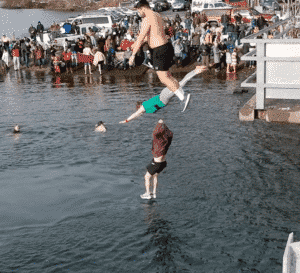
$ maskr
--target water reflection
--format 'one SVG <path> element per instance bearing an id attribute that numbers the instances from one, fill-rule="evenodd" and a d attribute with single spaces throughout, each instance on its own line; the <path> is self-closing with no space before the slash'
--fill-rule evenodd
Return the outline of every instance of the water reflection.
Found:
<path id="1" fill-rule="evenodd" d="M 56 88 L 61 88 L 62 83 L 61 82 L 61 77 L 60 76 L 56 76 L 52 78 L 53 87 Z"/>
<path id="2" fill-rule="evenodd" d="M 35 70 L 37 71 L 34 71 L 35 76 L 37 79 L 42 81 L 45 82 L 45 71 L 41 71 Z"/>
<path id="3" fill-rule="evenodd" d="M 155 247 L 156 251 L 154 256 L 152 262 L 157 265 L 157 270 L 160 270 L 160 272 L 182 272 L 184 269 L 180 267 L 178 263 L 179 261 L 177 257 L 179 256 L 183 257 L 181 247 L 182 243 L 178 237 L 174 235 L 175 232 L 171 222 L 164 219 L 157 211 L 157 203 L 151 199 L 148 203 L 143 205 L 145 213 L 145 221 L 148 225 L 145 235 L 151 235 L 149 247 L 142 251 L 144 252 L 151 251 L 151 248 Z"/>
<path id="4" fill-rule="evenodd" d="M 236 73 L 226 73 L 226 80 L 232 81 L 236 81 L 238 78 Z"/>
<path id="5" fill-rule="evenodd" d="M 25 78 L 29 80 L 31 80 L 31 74 L 30 70 L 26 69 L 25 72 Z"/>
<path id="6" fill-rule="evenodd" d="M 94 76 L 89 75 L 85 75 L 85 85 L 88 86 L 93 85 L 94 82 L 93 77 Z"/>

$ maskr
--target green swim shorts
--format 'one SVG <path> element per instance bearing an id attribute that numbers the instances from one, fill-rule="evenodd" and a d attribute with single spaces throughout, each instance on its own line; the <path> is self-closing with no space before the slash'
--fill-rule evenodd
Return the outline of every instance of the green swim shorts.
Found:
<path id="1" fill-rule="evenodd" d="M 148 113 L 154 113 L 158 110 L 164 107 L 165 105 L 160 99 L 160 95 L 158 95 L 152 98 L 147 101 L 143 102 L 143 104 L 142 104 L 147 114 Z"/>

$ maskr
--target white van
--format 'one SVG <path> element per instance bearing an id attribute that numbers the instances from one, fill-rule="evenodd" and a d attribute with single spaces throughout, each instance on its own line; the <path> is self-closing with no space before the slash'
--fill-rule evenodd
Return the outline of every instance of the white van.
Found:
<path id="1" fill-rule="evenodd" d="M 77 22 L 78 25 L 83 24 L 94 24 L 99 28 L 105 29 L 107 30 L 111 30 L 114 23 L 115 24 L 117 21 L 110 15 L 99 15 L 93 14 L 95 15 L 82 15 L 75 18 L 70 23 Z"/>
<path id="2" fill-rule="evenodd" d="M 226 10 L 231 9 L 234 7 L 221 1 L 218 1 L 192 0 L 191 10 L 192 14 L 194 12 L 200 12 L 208 10 Z"/>

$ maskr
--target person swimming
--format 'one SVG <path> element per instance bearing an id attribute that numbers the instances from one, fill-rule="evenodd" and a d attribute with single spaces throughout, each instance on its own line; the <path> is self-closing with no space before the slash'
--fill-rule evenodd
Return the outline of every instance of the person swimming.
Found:
<path id="1" fill-rule="evenodd" d="M 16 125 L 14 128 L 14 129 L 13 133 L 17 134 L 15 133 L 20 133 L 20 129 L 19 125 Z"/>
<path id="2" fill-rule="evenodd" d="M 103 122 L 102 121 L 98 122 L 95 126 L 95 131 L 100 132 L 106 132 L 107 129 L 106 128 Z"/>

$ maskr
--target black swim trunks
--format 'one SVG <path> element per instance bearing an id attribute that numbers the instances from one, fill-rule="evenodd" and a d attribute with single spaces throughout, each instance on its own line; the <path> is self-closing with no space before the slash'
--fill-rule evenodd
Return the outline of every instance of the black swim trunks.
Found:
<path id="1" fill-rule="evenodd" d="M 171 66 L 173 65 L 174 61 L 173 59 L 174 55 L 174 49 L 171 43 L 169 41 L 168 43 L 158 47 L 154 48 L 153 49 L 153 66 L 156 71 L 168 71 Z"/>
<path id="2" fill-rule="evenodd" d="M 157 173 L 158 174 L 163 171 L 163 169 L 167 166 L 167 162 L 166 161 L 162 162 L 156 162 L 155 163 L 154 158 L 151 163 L 146 167 L 148 171 L 151 175 L 153 175 Z"/>

